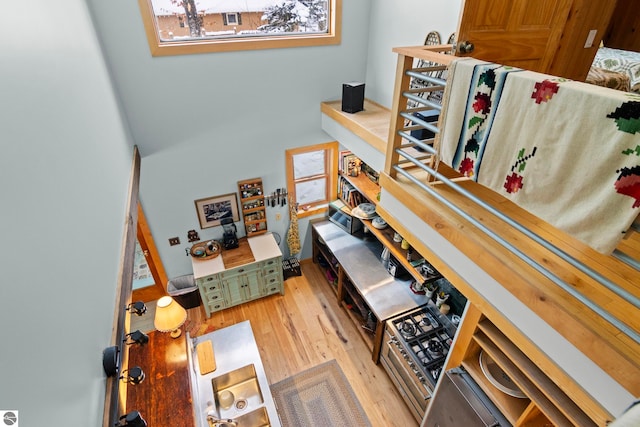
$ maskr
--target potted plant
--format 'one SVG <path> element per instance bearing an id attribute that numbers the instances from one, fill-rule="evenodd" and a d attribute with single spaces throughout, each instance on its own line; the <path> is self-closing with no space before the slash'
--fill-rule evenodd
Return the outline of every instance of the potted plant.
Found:
<path id="1" fill-rule="evenodd" d="M 448 293 L 447 295 L 444 291 L 440 291 L 436 297 L 436 305 L 438 308 L 448 299 L 449 295 Z"/>
<path id="2" fill-rule="evenodd" d="M 426 297 L 430 300 L 432 298 L 437 289 L 437 285 L 433 282 L 429 282 L 424 285 L 424 289 Z"/>

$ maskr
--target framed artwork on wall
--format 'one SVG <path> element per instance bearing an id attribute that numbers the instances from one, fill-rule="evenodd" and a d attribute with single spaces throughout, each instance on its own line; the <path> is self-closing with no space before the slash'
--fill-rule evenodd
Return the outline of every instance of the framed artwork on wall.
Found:
<path id="1" fill-rule="evenodd" d="M 195 200 L 195 205 L 200 225 L 202 229 L 221 225 L 221 220 L 224 218 L 233 218 L 234 223 L 239 221 L 239 215 L 237 197 L 237 193 L 231 193 L 223 195 Z"/>

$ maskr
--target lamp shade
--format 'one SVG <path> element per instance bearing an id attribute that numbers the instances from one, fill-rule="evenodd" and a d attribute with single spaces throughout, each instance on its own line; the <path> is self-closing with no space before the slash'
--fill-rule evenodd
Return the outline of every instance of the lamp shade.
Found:
<path id="1" fill-rule="evenodd" d="M 155 313 L 154 324 L 156 330 L 163 332 L 172 332 L 171 336 L 176 337 L 180 335 L 180 331 L 178 330 L 187 319 L 187 314 L 186 310 L 169 296 L 164 296 L 158 300 Z"/>

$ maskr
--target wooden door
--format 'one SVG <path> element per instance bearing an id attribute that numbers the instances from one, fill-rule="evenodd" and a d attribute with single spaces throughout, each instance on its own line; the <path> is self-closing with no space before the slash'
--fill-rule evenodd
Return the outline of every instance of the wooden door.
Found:
<path id="1" fill-rule="evenodd" d="M 548 72 L 560 43 L 561 38 L 572 4 L 572 0 L 464 0 L 462 7 L 462 11 L 457 33 L 457 42 L 467 41 L 473 43 L 475 50 L 466 54 L 458 52 L 458 56 L 471 56 L 475 58 L 541 72 Z"/>
<path id="2" fill-rule="evenodd" d="M 137 240 L 142 250 L 154 280 L 154 285 L 138 289 L 133 290 L 132 300 L 141 300 L 145 302 L 154 301 L 167 294 L 165 288 L 168 280 L 152 236 L 141 206 L 138 202 Z"/>

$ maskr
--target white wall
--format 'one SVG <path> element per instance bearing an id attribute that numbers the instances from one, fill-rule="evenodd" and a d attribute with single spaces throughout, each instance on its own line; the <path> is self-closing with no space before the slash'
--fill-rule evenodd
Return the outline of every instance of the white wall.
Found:
<path id="1" fill-rule="evenodd" d="M 0 20 L 0 237 L 0 325 L 0 410 L 18 410 L 22 426 L 99 426 L 102 419 L 105 383 L 102 368 L 102 350 L 110 344 L 114 308 L 116 276 L 121 249 L 125 203 L 132 153 L 85 3 L 81 0 L 34 0 L 27 3 L 4 8 Z"/>
<path id="2" fill-rule="evenodd" d="M 221 227 L 200 229 L 194 205 L 196 199 L 237 192 L 237 181 L 261 176 L 267 193 L 285 186 L 284 149 L 332 141 L 320 128 L 320 103 L 325 100 L 340 99 L 343 81 L 364 80 L 370 0 L 351 0 L 343 2 L 343 21 L 351 24 L 343 27 L 341 45 L 162 57 L 151 57 L 137 2 L 128 0 L 89 0 L 123 106 L 132 126 L 132 133 L 142 153 L 141 202 L 169 278 L 191 272 L 190 258 L 186 256 L 187 230 L 196 229 L 202 239 L 222 237 Z M 269 229 L 278 233 L 282 240 L 281 248 L 287 256 L 286 231 L 288 224 L 288 209 L 267 208 Z M 178 236 L 182 243 L 177 246 L 169 247 L 168 238 Z M 283 220 L 275 221 L 275 213 L 281 213 Z M 242 236 L 245 227 L 237 222 Z"/>
<path id="3" fill-rule="evenodd" d="M 458 6 L 442 0 L 404 0 L 397 2 L 362 0 L 342 1 L 343 19 L 342 43 L 338 46 L 300 48 L 163 57 L 151 57 L 136 2 L 125 0 L 110 1 L 88 0 L 94 11 L 94 16 L 126 115 L 130 120 L 133 135 L 142 155 L 141 199 L 152 232 L 169 278 L 190 272 L 190 260 L 185 254 L 188 230 L 195 228 L 203 239 L 222 237 L 221 227 L 200 230 L 193 203 L 196 199 L 235 192 L 237 180 L 262 176 L 266 192 L 285 186 L 284 149 L 325 142 L 333 139 L 321 131 L 319 105 L 322 101 L 340 99 L 342 82 L 358 80 L 367 82 L 367 96 L 379 102 L 388 103 L 392 89 L 395 58 L 391 52 L 391 46 L 422 43 L 427 32 L 435 28 L 447 34 L 455 27 Z M 284 208 L 268 208 L 268 227 L 282 237 L 281 249 L 287 255 L 286 238 L 288 211 Z M 170 247 L 167 238 L 180 236 L 181 245 Z M 303 242 L 302 258 L 310 257 L 310 245 Z M 306 220 L 301 220 L 301 234 L 306 230 Z M 282 213 L 283 220 L 275 221 L 275 213 Z"/>
<path id="4" fill-rule="evenodd" d="M 462 0 L 373 0 L 372 10 L 369 24 L 370 26 L 365 96 L 389 108 L 391 107 L 397 59 L 397 55 L 391 51 L 395 47 L 423 45 L 427 34 L 432 31 L 438 31 L 444 44 L 452 33 L 456 31 Z"/>

